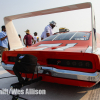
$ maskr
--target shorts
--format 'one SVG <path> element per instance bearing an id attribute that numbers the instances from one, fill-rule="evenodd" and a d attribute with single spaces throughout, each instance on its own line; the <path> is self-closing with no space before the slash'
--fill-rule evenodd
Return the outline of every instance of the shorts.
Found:
<path id="1" fill-rule="evenodd" d="M 1 57 L 3 52 L 4 51 L 8 51 L 8 48 L 7 48 L 0 46 L 1 53 Z"/>

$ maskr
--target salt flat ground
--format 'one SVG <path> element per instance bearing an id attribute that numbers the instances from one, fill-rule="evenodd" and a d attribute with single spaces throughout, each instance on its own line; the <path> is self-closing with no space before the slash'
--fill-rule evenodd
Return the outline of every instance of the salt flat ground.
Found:
<path id="1" fill-rule="evenodd" d="M 100 100 L 100 83 L 91 88 L 86 88 L 73 86 L 63 85 L 54 83 L 40 82 L 36 82 L 38 83 L 34 83 L 30 85 L 26 86 L 21 89 L 26 90 L 26 88 L 36 89 L 40 90 L 38 89 L 45 89 L 46 91 L 46 95 L 26 95 L 28 94 L 20 95 L 20 96 L 29 100 Z M 0 88 L 4 89 L 2 88 L 10 89 L 10 85 L 13 83 L 16 83 L 18 81 L 16 77 L 14 77 L 12 78 L 1 79 L 0 82 Z M 2 68 L 1 63 L 0 64 L 0 78 L 3 77 L 13 76 L 10 74 Z M 12 98 L 12 96 L 8 95 L 1 95 L 0 93 L 0 100 L 11 100 Z M 19 99 L 17 100 L 21 100 L 23 99 Z"/>

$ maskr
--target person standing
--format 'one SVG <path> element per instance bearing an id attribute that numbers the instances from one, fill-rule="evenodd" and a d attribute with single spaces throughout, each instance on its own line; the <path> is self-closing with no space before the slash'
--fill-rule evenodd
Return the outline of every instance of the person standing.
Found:
<path id="1" fill-rule="evenodd" d="M 27 46 L 31 46 L 33 44 L 34 40 L 32 36 L 31 34 L 30 36 L 30 31 L 28 29 L 24 32 L 26 32 L 26 36 L 25 34 L 23 41 L 26 47 Z"/>
<path id="2" fill-rule="evenodd" d="M 39 37 L 37 36 L 37 32 L 34 32 L 34 44 L 38 42 L 39 42 Z"/>
<path id="3" fill-rule="evenodd" d="M 51 21 L 49 25 L 47 25 L 41 35 L 41 40 L 43 40 L 45 38 L 50 36 L 54 34 L 53 32 L 53 28 L 56 26 L 56 22 L 55 21 Z"/>
<path id="4" fill-rule="evenodd" d="M 4 26 L 0 27 L 2 28 L 2 32 L 0 32 L 0 44 L 1 56 L 2 56 L 3 51 L 8 51 L 8 40 L 6 32 L 6 27 Z"/>

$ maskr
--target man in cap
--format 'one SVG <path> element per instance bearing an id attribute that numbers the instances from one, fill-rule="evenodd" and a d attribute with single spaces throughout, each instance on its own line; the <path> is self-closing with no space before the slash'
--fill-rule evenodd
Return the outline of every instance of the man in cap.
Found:
<path id="1" fill-rule="evenodd" d="M 23 41 L 26 46 L 31 46 L 33 44 L 34 40 L 32 36 L 31 34 L 30 36 L 30 31 L 28 29 L 24 32 L 26 32 L 26 36 L 25 34 Z"/>
<path id="2" fill-rule="evenodd" d="M 6 31 L 6 27 L 4 26 L 1 27 L 2 31 L 1 33 L 0 31 L 0 44 L 1 56 L 2 56 L 3 51 L 8 51 L 8 41 Z"/>
<path id="3" fill-rule="evenodd" d="M 52 21 L 51 21 L 49 25 L 47 25 L 42 33 L 41 37 L 41 41 L 42 40 L 47 37 L 51 36 L 51 35 L 55 33 L 53 33 L 53 29 L 56 25 L 56 22 Z"/>

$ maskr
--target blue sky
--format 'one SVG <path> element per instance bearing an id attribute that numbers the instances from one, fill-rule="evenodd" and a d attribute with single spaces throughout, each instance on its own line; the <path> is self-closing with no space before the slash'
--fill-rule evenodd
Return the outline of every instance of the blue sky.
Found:
<path id="1" fill-rule="evenodd" d="M 15 20 L 13 22 L 15 26 L 18 33 L 19 34 L 21 34 L 22 38 L 24 37 L 25 33 L 24 31 L 27 29 L 29 29 L 32 36 L 35 31 L 38 32 L 39 37 L 41 35 L 43 31 L 45 26 L 49 24 L 49 22 L 53 20 L 56 21 L 57 25 L 58 26 L 54 28 L 54 32 L 57 32 L 60 27 L 64 27 L 68 28 L 72 31 L 80 31 L 84 30 L 91 31 L 91 24 L 90 9 L 85 9 L 87 10 L 82 10 L 76 11 L 66 12 L 58 14 L 54 14 L 50 15 L 40 16 L 29 18 L 27 18 Z M 98 0 L 0 0 L 0 26 L 4 25 L 4 20 L 2 19 L 6 16 L 14 15 L 24 13 L 36 11 L 47 9 L 59 7 L 64 6 L 80 3 L 87 2 L 92 2 L 95 12 L 96 20 L 96 24 L 97 32 L 99 32 L 100 34 L 100 1 Z"/>

